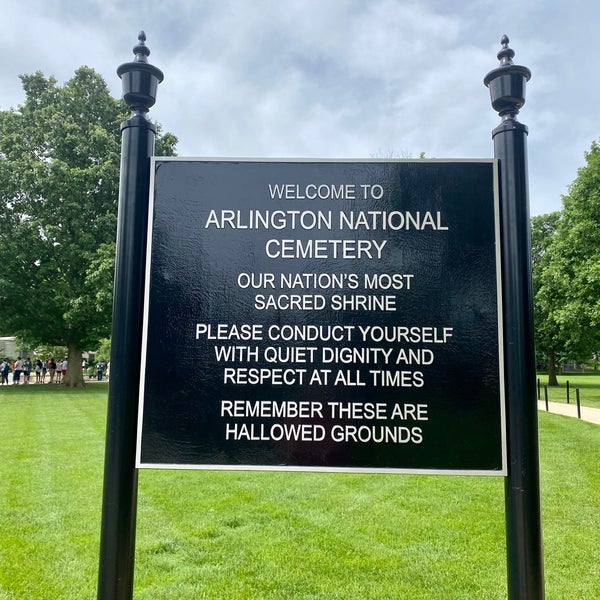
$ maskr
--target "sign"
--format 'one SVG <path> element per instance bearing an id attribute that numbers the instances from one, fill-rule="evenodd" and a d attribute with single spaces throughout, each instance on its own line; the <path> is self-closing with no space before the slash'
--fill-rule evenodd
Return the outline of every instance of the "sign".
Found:
<path id="1" fill-rule="evenodd" d="M 502 374 L 497 165 L 494 160 L 290 161 L 153 158 L 137 458 L 137 467 L 435 473 L 506 475 L 505 422 Z"/>

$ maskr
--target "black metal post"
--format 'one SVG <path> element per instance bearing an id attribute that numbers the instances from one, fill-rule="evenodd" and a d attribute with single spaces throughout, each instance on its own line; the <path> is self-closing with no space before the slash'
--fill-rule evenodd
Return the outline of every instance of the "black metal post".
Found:
<path id="1" fill-rule="evenodd" d="M 578 419 L 581 419 L 581 413 L 580 394 L 580 389 L 578 388 L 576 388 L 576 397 L 577 409 L 577 413 Z"/>
<path id="2" fill-rule="evenodd" d="M 499 162 L 503 295 L 505 368 L 505 384 L 507 403 L 509 472 L 505 481 L 508 593 L 509 600 L 542 600 L 544 595 L 543 557 L 539 481 L 539 461 L 537 407 L 535 395 L 535 355 L 533 337 L 533 320 L 530 253 L 530 230 L 526 141 L 528 129 L 515 118 L 525 101 L 525 86 L 531 75 L 528 68 L 513 64 L 514 51 L 508 47 L 509 39 L 503 35 L 499 57 L 500 65 L 485 76 L 484 83 L 489 87 L 492 105 L 502 119 L 501 124 L 493 131 L 494 153 Z"/>
<path id="3" fill-rule="evenodd" d="M 122 80 L 124 100 L 132 111 L 131 118 L 121 123 L 122 147 L 117 234 L 111 356 L 111 370 L 108 405 L 98 587 L 98 600 L 132 600 L 133 583 L 137 497 L 137 471 L 135 467 L 135 450 L 138 409 L 139 371 L 131 365 L 136 365 L 141 351 L 146 238 L 147 234 L 150 164 L 150 157 L 154 154 L 155 128 L 145 115 L 155 102 L 158 83 L 164 78 L 162 72 L 146 61 L 150 51 L 145 45 L 146 34 L 140 32 L 138 45 L 134 47 L 135 60 L 120 66 L 117 71 Z"/>
<path id="4" fill-rule="evenodd" d="M 544 391 L 545 403 L 545 407 L 547 412 L 549 411 L 548 396 L 548 386 L 546 385 L 544 385 Z"/>
<path id="5" fill-rule="evenodd" d="M 566 398 L 567 404 L 570 404 L 570 383 L 568 379 L 566 382 Z"/>

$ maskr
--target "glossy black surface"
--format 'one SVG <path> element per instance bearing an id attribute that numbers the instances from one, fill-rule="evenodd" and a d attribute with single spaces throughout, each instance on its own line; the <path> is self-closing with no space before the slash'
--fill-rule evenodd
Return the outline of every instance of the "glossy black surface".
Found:
<path id="1" fill-rule="evenodd" d="M 195 161 L 190 159 L 156 161 L 144 388 L 141 465 L 198 466 L 241 465 L 364 468 L 499 472 L 503 467 L 499 356 L 493 162 L 402 161 L 398 162 L 321 162 Z M 310 417 L 293 419 L 222 416 L 223 401 L 303 402 L 323 409 Z M 343 340 L 294 340 L 286 343 L 269 338 L 269 331 L 284 326 L 317 326 L 324 332 L 347 332 Z M 244 383 L 245 379 L 225 380 L 225 369 L 285 369 L 291 385 Z M 319 240 L 319 257 L 271 258 L 283 240 L 300 240 L 301 248 L 311 248 L 309 240 Z M 364 305 L 338 311 L 339 296 L 392 296 L 384 309 L 364 310 Z M 387 419 L 341 418 L 330 409 L 355 405 L 360 410 L 370 403 L 381 403 Z M 362 336 L 361 328 L 386 328 L 387 333 L 409 330 L 411 338 L 426 334 L 439 339 L 384 341 Z M 219 323 L 228 338 L 233 326 L 262 329 L 261 340 L 213 339 Z M 271 294 L 278 303 L 282 294 L 305 296 L 302 309 L 262 308 Z M 390 418 L 395 406 L 408 405 L 426 405 L 427 420 Z M 420 228 L 382 229 L 382 220 L 368 211 L 393 213 L 391 224 L 399 227 L 408 212 L 421 223 Z M 363 360 L 323 362 L 339 349 L 376 349 Z M 305 424 L 305 440 L 270 439 L 292 424 Z M 393 275 L 402 289 L 365 290 L 365 277 L 379 276 L 384 287 Z M 281 211 L 268 228 L 253 228 L 253 212 Z M 428 364 L 395 364 L 401 350 L 419 352 Z M 368 438 L 381 435 L 382 427 L 394 428 L 402 441 L 378 442 Z M 331 186 L 347 185 L 345 198 L 306 198 L 314 194 L 328 197 Z M 363 198 L 363 186 L 376 184 L 383 190 L 382 198 Z M 272 198 L 268 186 L 291 184 L 286 198 Z M 363 217 L 356 229 L 340 228 L 341 212 L 348 219 Z M 366 441 L 338 441 L 342 431 L 354 433 Z M 331 369 L 328 383 L 317 381 L 314 370 Z M 226 439 L 226 426 L 244 432 L 240 439 Z M 329 240 L 346 240 L 347 258 L 333 255 L 342 245 Z M 216 360 L 217 352 L 236 352 L 235 361 Z M 268 363 L 266 353 L 280 353 L 281 364 Z M 381 385 L 383 376 L 370 371 L 389 371 L 390 385 Z M 309 227 L 321 214 L 323 228 Z M 338 280 L 333 289 L 324 284 L 335 276 Z M 281 285 L 282 281 L 300 284 L 291 289 Z"/>

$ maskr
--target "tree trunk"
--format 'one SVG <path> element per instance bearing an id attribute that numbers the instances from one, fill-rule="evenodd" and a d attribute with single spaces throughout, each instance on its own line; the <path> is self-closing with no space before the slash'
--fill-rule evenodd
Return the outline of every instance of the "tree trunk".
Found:
<path id="1" fill-rule="evenodd" d="M 548 387 L 558 387 L 559 383 L 557 377 L 557 367 L 554 349 L 550 349 L 547 354 L 548 364 Z"/>
<path id="2" fill-rule="evenodd" d="M 68 366 L 66 374 L 61 383 L 67 387 L 84 387 L 85 385 L 82 369 L 82 353 L 81 349 L 73 345 L 69 344 L 68 347 Z"/>

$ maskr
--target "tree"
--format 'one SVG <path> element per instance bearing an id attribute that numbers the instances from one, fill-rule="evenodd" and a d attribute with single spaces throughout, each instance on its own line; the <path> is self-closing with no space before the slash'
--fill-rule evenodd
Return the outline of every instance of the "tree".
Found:
<path id="1" fill-rule="evenodd" d="M 108 338 L 104 338 L 106 339 L 101 340 L 96 352 L 96 361 L 100 361 L 106 363 L 110 362 L 111 352 L 111 340 Z"/>
<path id="2" fill-rule="evenodd" d="M 552 268 L 555 263 L 552 259 L 552 245 L 556 238 L 558 226 L 560 222 L 560 212 L 555 212 L 531 218 L 532 272 L 534 305 L 535 339 L 536 350 L 544 354 L 548 368 L 549 386 L 558 386 L 557 371 L 557 356 L 565 344 L 560 323 L 557 319 L 558 312 L 564 300 L 564 294 L 559 285 L 560 279 Z"/>
<path id="3" fill-rule="evenodd" d="M 32 343 L 67 346 L 70 367 L 81 365 L 82 350 L 95 348 L 99 340 L 110 334 L 120 152 L 120 122 L 128 116 L 124 103 L 111 97 L 105 82 L 93 69 L 82 67 L 61 88 L 53 77 L 47 78 L 39 72 L 21 77 L 26 97 L 24 104 L 0 113 L 0 260 L 4 267 L 0 276 L 0 307 L 4 328 Z M 177 139 L 169 133 L 158 137 L 157 152 L 172 156 Z M 83 385 L 80 368 L 70 368 L 65 384 Z"/>
<path id="4" fill-rule="evenodd" d="M 563 197 L 563 207 L 559 218 L 554 216 L 548 221 L 546 216 L 532 220 L 533 263 L 536 318 L 536 341 L 546 353 L 549 359 L 560 350 L 566 358 L 573 360 L 588 359 L 600 346 L 600 146 L 594 141 L 589 152 L 585 153 L 586 165 L 578 170 L 576 178 L 569 188 L 569 193 Z M 550 385 L 558 385 L 555 378 L 550 380 Z"/>
<path id="5" fill-rule="evenodd" d="M 561 223 L 555 251 L 560 258 L 562 276 L 568 284 L 567 301 L 562 314 L 563 321 L 573 328 L 580 348 L 590 354 L 599 347 L 600 335 L 600 147 L 597 142 L 593 142 L 590 151 L 585 153 L 586 165 L 579 169 L 576 178 L 569 188 L 569 193 L 563 197 L 563 207 Z"/>

